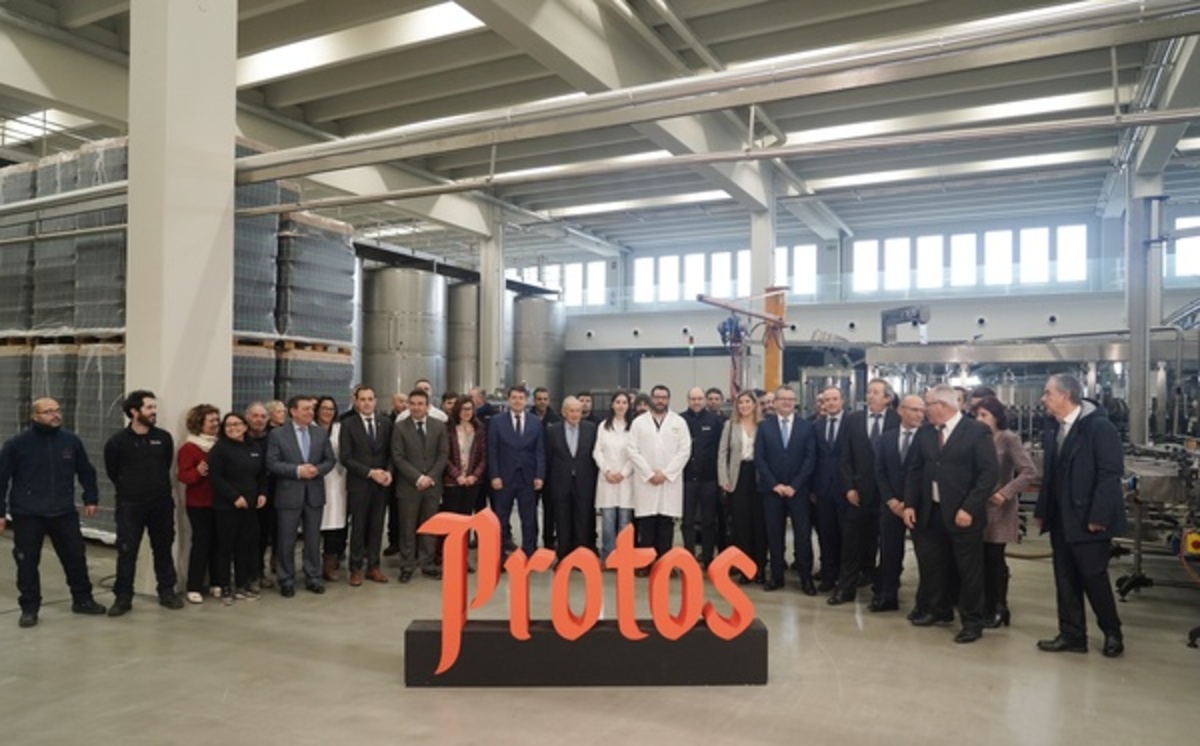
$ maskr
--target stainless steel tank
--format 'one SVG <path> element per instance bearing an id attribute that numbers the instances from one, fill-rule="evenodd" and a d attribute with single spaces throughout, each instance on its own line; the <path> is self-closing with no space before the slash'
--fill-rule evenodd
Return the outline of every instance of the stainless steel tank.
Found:
<path id="1" fill-rule="evenodd" d="M 450 287 L 448 293 L 448 331 L 446 364 L 448 389 L 462 394 L 479 383 L 479 285 L 471 283 L 460 283 Z"/>
<path id="2" fill-rule="evenodd" d="M 446 388 L 447 327 L 447 279 L 442 276 L 414 269 L 386 268 L 365 273 L 363 293 L 363 380 L 376 389 L 379 399 L 388 399 L 393 393 L 410 391 L 419 378 L 429 378 L 436 396 Z"/>
<path id="3" fill-rule="evenodd" d="M 541 386 L 548 388 L 554 401 L 560 400 L 562 396 L 562 363 L 565 345 L 565 310 L 561 301 L 539 296 L 520 296 L 514 302 L 514 383 L 523 383 L 531 389 Z"/>

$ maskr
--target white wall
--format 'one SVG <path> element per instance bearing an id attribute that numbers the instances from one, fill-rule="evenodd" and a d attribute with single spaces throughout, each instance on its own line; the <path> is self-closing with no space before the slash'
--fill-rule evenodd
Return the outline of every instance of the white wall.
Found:
<path id="1" fill-rule="evenodd" d="M 931 318 L 928 328 L 929 341 L 967 340 L 982 332 L 984 341 L 1061 334 L 1110 331 L 1125 328 L 1125 295 L 1118 293 L 1075 294 L 1003 296 L 963 299 L 930 300 Z M 689 338 L 682 331 L 686 326 L 698 347 L 715 347 L 721 344 L 715 327 L 729 314 L 725 311 L 698 306 L 685 310 L 568 315 L 566 341 L 566 351 L 671 348 L 685 348 Z M 881 343 L 880 311 L 910 303 L 895 300 L 876 303 L 844 303 L 790 306 L 786 319 L 797 328 L 786 333 L 787 340 L 808 342 L 818 330 L 835 334 L 856 343 Z M 1195 290 L 1164 291 L 1164 307 L 1168 313 L 1198 295 Z M 897 334 L 900 342 L 917 342 L 917 329 L 904 325 Z M 986 319 L 983 327 L 976 325 L 979 317 Z M 1057 317 L 1054 325 L 1047 322 L 1050 315 Z"/>

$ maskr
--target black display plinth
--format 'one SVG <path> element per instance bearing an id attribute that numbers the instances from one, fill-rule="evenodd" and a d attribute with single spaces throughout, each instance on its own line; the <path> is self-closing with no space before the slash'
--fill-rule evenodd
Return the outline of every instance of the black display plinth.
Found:
<path id="1" fill-rule="evenodd" d="M 701 622 L 678 640 L 670 641 L 658 635 L 650 621 L 639 621 L 640 628 L 650 636 L 634 642 L 621 635 L 615 620 L 602 621 L 577 641 L 567 641 L 558 635 L 549 621 L 530 622 L 530 640 L 520 641 L 511 636 L 507 620 L 468 621 L 462 633 L 461 651 L 455 664 L 444 673 L 435 675 L 441 652 L 441 622 L 437 620 L 414 620 L 405 631 L 405 684 L 410 687 L 528 687 L 766 685 L 768 664 L 768 636 L 766 626 L 758 619 L 738 637 L 728 642 L 716 636 Z"/>

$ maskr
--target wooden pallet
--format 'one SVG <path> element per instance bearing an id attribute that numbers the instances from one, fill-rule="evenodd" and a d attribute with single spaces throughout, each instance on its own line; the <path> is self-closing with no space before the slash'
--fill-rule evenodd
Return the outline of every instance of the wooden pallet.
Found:
<path id="1" fill-rule="evenodd" d="M 279 340 L 276 348 L 285 351 L 308 351 L 347 355 L 351 355 L 351 347 L 347 344 L 341 344 L 318 342 L 311 342 L 296 340 Z"/>
<path id="2" fill-rule="evenodd" d="M 235 337 L 232 344 L 236 347 L 249 347 L 271 349 L 275 348 L 277 340 L 264 338 L 249 338 Z"/>

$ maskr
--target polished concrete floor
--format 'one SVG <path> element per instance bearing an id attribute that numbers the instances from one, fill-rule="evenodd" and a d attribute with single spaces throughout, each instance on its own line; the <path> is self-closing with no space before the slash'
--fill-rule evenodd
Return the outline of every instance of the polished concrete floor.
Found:
<path id="1" fill-rule="evenodd" d="M 537 742 L 583 744 L 869 744 L 873 743 L 1122 744 L 1177 743 L 1195 738 L 1195 691 L 1200 682 L 1200 651 L 1185 647 L 1186 630 L 1200 623 L 1200 592 L 1155 587 L 1121 604 L 1128 650 L 1121 660 L 1105 660 L 1096 649 L 1086 655 L 1038 653 L 1034 641 L 1054 633 L 1053 588 L 1049 560 L 1012 560 L 1013 625 L 966 647 L 952 644 L 952 628 L 913 629 L 900 614 L 868 614 L 864 603 L 833 608 L 792 588 L 769 594 L 754 586 L 750 594 L 770 633 L 770 682 L 761 687 L 562 689 L 406 689 L 403 684 L 403 631 L 411 619 L 439 617 L 440 584 L 419 576 L 408 586 L 395 583 L 354 588 L 337 583 L 322 597 L 301 591 L 291 601 L 272 594 L 228 608 L 213 600 L 178 611 L 163 610 L 149 597 L 137 597 L 133 612 L 120 619 L 75 617 L 56 560 L 48 547 L 43 562 L 45 601 L 37 628 L 18 630 L 13 563 L 0 561 L 0 742 L 12 744 L 338 744 L 525 744 Z M 111 576 L 115 556 L 111 547 L 89 545 L 93 581 Z M 533 588 L 534 617 L 548 617 L 549 580 Z M 476 617 L 503 618 L 507 607 L 502 589 Z M 1184 578 L 1177 563 L 1158 561 L 1150 569 L 1158 578 Z M 910 558 L 901 593 L 909 601 L 916 577 Z M 606 575 L 607 606 L 612 609 L 612 575 Z M 4 535 L 0 551 L 10 557 L 11 537 Z M 1114 578 L 1128 569 L 1127 559 L 1114 565 Z M 111 593 L 99 589 L 98 601 L 111 603 Z M 639 602 L 646 613 L 645 587 L 639 587 Z M 1018 551 L 1044 549 L 1037 542 Z"/>

